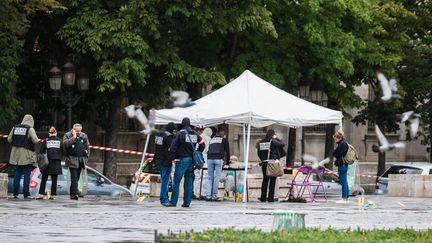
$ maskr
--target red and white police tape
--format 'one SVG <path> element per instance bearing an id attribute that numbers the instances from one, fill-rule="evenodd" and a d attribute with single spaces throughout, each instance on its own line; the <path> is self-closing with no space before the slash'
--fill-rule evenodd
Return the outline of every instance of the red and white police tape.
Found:
<path id="1" fill-rule="evenodd" d="M 106 151 L 122 153 L 137 155 L 141 155 L 144 153 L 143 152 L 131 150 L 114 148 L 91 145 L 90 144 L 90 148 L 98 150 L 102 150 Z M 373 175 L 363 175 L 362 173 L 361 177 L 374 178 L 379 178 L 379 176 Z M 337 175 L 338 173 L 334 171 L 327 171 L 324 173 L 329 174 L 333 174 Z M 155 155 L 151 153 L 146 153 L 146 156 L 152 157 Z M 0 137 L 2 138 L 6 138 L 9 136 L 7 135 L 0 134 Z M 291 170 L 296 168 L 284 167 L 284 169 Z M 45 141 L 43 139 L 39 139 L 40 143 L 41 142 Z"/>
<path id="2" fill-rule="evenodd" d="M 137 151 L 132 150 L 115 148 L 98 146 L 92 145 L 90 145 L 91 150 L 92 149 L 108 151 L 113 152 L 123 153 L 137 155 L 143 155 L 143 152 Z M 151 153 L 146 153 L 146 156 L 152 157 L 155 155 Z M 9 136 L 7 135 L 0 134 L 0 137 L 2 138 L 6 138 Z M 39 139 L 39 142 L 43 142 L 44 141 L 43 139 Z"/>

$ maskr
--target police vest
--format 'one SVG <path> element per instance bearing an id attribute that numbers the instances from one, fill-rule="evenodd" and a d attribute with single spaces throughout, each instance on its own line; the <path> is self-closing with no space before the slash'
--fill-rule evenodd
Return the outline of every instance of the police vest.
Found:
<path id="1" fill-rule="evenodd" d="M 49 160 L 61 160 L 62 158 L 62 152 L 61 139 L 57 137 L 50 137 L 46 139 L 47 156 Z"/>
<path id="2" fill-rule="evenodd" d="M 35 146 L 31 140 L 32 139 L 28 138 L 28 134 L 30 129 L 30 126 L 22 124 L 18 124 L 20 125 L 16 125 L 13 130 L 12 142 L 12 146 L 18 147 L 22 147 L 28 149 L 32 151 L 35 151 Z"/>
<path id="3" fill-rule="evenodd" d="M 218 136 L 212 138 L 209 143 L 209 148 L 207 154 L 208 159 L 223 159 L 225 154 L 225 150 L 223 140 L 223 138 Z"/>
<path id="4" fill-rule="evenodd" d="M 258 155 L 262 162 L 263 161 L 267 161 L 269 158 L 269 153 L 271 145 L 271 141 L 270 141 L 266 139 L 262 139 L 258 144 Z M 272 159 L 271 156 L 270 159 Z"/>
<path id="5" fill-rule="evenodd" d="M 166 141 L 169 136 L 173 136 L 170 132 L 166 131 L 160 131 L 155 137 L 155 156 L 154 156 L 157 163 L 160 163 L 167 162 L 171 163 L 169 152 L 170 144 Z"/>
<path id="6" fill-rule="evenodd" d="M 84 137 L 79 136 L 79 137 L 74 138 L 76 139 L 76 142 L 69 147 L 67 149 L 67 153 L 69 156 L 78 157 L 86 157 L 88 156 L 86 150 L 88 149 L 87 144 L 87 139 Z"/>

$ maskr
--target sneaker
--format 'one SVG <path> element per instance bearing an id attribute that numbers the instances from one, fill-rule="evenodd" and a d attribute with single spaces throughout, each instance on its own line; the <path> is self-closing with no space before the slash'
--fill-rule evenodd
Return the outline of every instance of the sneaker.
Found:
<path id="1" fill-rule="evenodd" d="M 212 201 L 212 199 L 211 198 L 207 198 L 206 196 L 205 201 Z"/>
<path id="2" fill-rule="evenodd" d="M 211 201 L 217 202 L 222 201 L 218 198 L 212 198 Z"/>
<path id="3" fill-rule="evenodd" d="M 257 199 L 261 202 L 266 202 L 268 200 L 264 199 L 262 199 L 261 197 Z"/>
<path id="4" fill-rule="evenodd" d="M 229 197 L 228 196 L 224 196 L 223 199 L 224 201 L 228 201 L 229 199 Z"/>
<path id="5" fill-rule="evenodd" d="M 41 194 L 39 194 L 37 195 L 32 199 L 40 200 L 43 200 L 44 199 L 44 195 Z"/>
<path id="6" fill-rule="evenodd" d="M 346 199 L 339 199 L 341 200 L 337 200 L 336 203 L 341 204 L 346 204 L 350 202 Z"/>
<path id="7" fill-rule="evenodd" d="M 14 194 L 13 199 L 19 199 L 19 198 L 16 194 L 15 196 Z"/>
<path id="8" fill-rule="evenodd" d="M 189 208 L 190 206 L 191 205 L 182 204 L 181 207 Z"/>
<path id="9" fill-rule="evenodd" d="M 70 199 L 73 200 L 78 200 L 78 195 L 73 195 L 75 196 L 70 196 Z"/>
<path id="10" fill-rule="evenodd" d="M 165 203 L 167 204 L 163 204 L 163 206 L 168 207 L 175 207 L 177 206 L 170 203 Z"/>

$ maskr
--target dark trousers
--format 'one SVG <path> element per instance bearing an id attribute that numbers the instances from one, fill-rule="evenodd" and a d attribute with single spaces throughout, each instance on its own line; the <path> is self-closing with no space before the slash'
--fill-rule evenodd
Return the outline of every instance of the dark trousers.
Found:
<path id="1" fill-rule="evenodd" d="M 79 181 L 82 168 L 80 165 L 79 168 L 69 168 L 71 177 L 70 194 L 71 197 L 80 195 L 79 194 L 78 185 L 78 181 Z"/>
<path id="2" fill-rule="evenodd" d="M 33 167 L 30 163 L 29 165 L 25 165 L 21 166 L 22 165 L 17 165 L 16 167 L 13 184 L 14 188 L 13 187 L 13 192 L 14 196 L 18 196 L 20 187 L 21 176 L 24 175 L 23 188 L 23 193 L 24 197 L 29 197 L 30 195 L 29 189 L 30 179 L 30 175 Z"/>
<path id="3" fill-rule="evenodd" d="M 49 174 L 42 174 L 42 178 L 40 187 L 39 192 L 39 194 L 45 194 L 46 183 L 48 179 Z M 58 175 L 51 175 L 51 182 L 52 180 L 51 187 L 51 195 L 56 195 L 57 183 L 57 181 Z"/>
<path id="4" fill-rule="evenodd" d="M 274 193 L 275 189 L 276 177 L 270 177 L 266 175 L 267 167 L 267 163 L 262 163 L 262 167 L 263 177 L 261 192 L 261 196 L 260 200 L 262 201 L 266 201 L 273 202 L 274 200 Z M 267 194 L 267 189 L 268 191 L 268 197 Z M 270 184 L 269 186 L 269 182 L 270 180 Z"/>

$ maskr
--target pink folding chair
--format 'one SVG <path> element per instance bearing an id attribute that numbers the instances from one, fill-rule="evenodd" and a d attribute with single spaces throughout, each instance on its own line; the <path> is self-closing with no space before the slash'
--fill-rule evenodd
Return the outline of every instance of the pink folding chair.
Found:
<path id="1" fill-rule="evenodd" d="M 321 167 L 317 169 L 313 169 L 309 166 L 301 166 L 291 182 L 288 183 L 289 190 L 287 196 L 287 198 L 291 192 L 295 189 L 293 196 L 296 198 L 303 198 L 304 195 L 306 200 L 312 202 L 316 201 L 315 197 L 319 190 L 322 189 L 324 195 L 325 201 L 327 201 L 327 197 L 323 183 L 323 175 L 325 171 L 325 167 Z M 312 175 L 317 174 L 318 181 L 314 181 Z M 303 179 L 298 180 L 300 174 L 304 175 Z"/>

